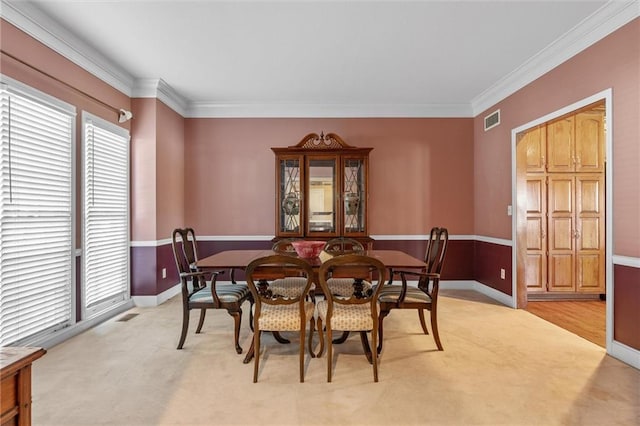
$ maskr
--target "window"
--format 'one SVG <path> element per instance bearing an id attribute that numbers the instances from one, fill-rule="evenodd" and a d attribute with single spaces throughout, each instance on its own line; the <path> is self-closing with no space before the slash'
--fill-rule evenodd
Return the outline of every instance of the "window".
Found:
<path id="1" fill-rule="evenodd" d="M 75 318 L 73 289 L 75 284 L 74 267 L 74 152 L 75 108 L 4 76 L 0 76 L 2 81 L 0 89 L 0 136 L 1 140 L 0 163 L 0 345 L 26 344 L 72 324 Z"/>
<path id="2" fill-rule="evenodd" d="M 83 113 L 84 166 L 83 207 L 83 287 L 84 291 L 83 310 L 83 318 L 88 318 L 129 298 L 129 135 L 128 131 L 90 114 Z"/>

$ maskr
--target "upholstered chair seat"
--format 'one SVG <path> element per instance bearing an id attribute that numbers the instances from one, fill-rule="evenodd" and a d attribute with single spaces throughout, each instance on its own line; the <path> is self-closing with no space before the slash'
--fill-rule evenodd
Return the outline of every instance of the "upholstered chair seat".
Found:
<path id="1" fill-rule="evenodd" d="M 216 289 L 217 294 L 220 301 L 225 303 L 232 302 L 238 302 L 245 299 L 249 296 L 250 292 L 247 286 L 234 284 L 226 285 L 217 284 Z M 211 290 L 211 287 L 208 286 L 190 296 L 189 300 L 193 302 L 213 303 L 213 298 Z"/>
<path id="2" fill-rule="evenodd" d="M 258 319 L 259 330 L 265 330 L 292 331 L 299 331 L 301 322 L 308 322 L 313 318 L 315 311 L 315 307 L 314 302 L 304 301 L 304 317 L 301 321 L 300 312 L 297 304 L 285 305 L 263 305 L 260 316 Z"/>
<path id="3" fill-rule="evenodd" d="M 369 330 L 373 329 L 373 319 L 371 316 L 371 308 L 369 304 L 355 305 L 343 305 L 335 304 L 331 320 L 332 329 L 344 331 L 352 331 Z M 326 300 L 318 301 L 317 308 L 317 316 L 326 324 L 328 305 Z"/>
<path id="4" fill-rule="evenodd" d="M 402 290 L 402 285 L 388 285 L 383 288 L 379 298 L 379 302 L 384 303 L 394 303 L 399 301 Z M 407 303 L 430 303 L 432 300 L 430 295 L 417 288 L 408 287 L 403 300 Z"/>

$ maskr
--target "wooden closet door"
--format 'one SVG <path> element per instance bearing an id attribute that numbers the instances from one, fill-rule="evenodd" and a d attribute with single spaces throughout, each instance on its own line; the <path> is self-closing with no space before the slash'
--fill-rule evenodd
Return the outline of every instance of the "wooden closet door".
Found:
<path id="1" fill-rule="evenodd" d="M 575 140 L 576 172 L 604 172 L 604 157 L 605 153 L 604 146 L 604 112 L 595 110 L 578 113 L 575 117 L 575 131 L 576 135 Z"/>
<path id="2" fill-rule="evenodd" d="M 605 293 L 605 247 L 604 184 L 604 179 L 601 173 L 591 175 L 577 175 L 576 180 L 576 291 Z"/>
<path id="3" fill-rule="evenodd" d="M 549 253 L 548 264 L 549 277 L 548 290 L 555 292 L 575 292 L 575 283 L 574 274 L 575 268 L 574 241 L 574 184 L 575 180 L 573 175 L 554 174 L 549 176 L 548 185 L 548 227 L 549 231 L 548 242 Z"/>
<path id="4" fill-rule="evenodd" d="M 547 124 L 547 130 L 546 134 L 547 140 L 547 152 L 548 156 L 547 163 L 547 172 L 573 172 L 575 169 L 575 161 L 574 116 L 570 116 Z"/>
<path id="5" fill-rule="evenodd" d="M 528 131 L 523 135 L 520 143 L 526 143 L 526 148 L 527 158 L 526 167 L 527 173 L 536 172 L 546 172 L 547 145 L 546 140 L 546 125 L 541 126 Z"/>
<path id="6" fill-rule="evenodd" d="M 529 175 L 527 179 L 527 250 L 525 269 L 525 283 L 529 292 L 545 292 L 547 289 L 547 248 L 546 237 L 547 229 L 546 206 L 547 202 L 546 179 L 544 175 L 534 176 Z"/>

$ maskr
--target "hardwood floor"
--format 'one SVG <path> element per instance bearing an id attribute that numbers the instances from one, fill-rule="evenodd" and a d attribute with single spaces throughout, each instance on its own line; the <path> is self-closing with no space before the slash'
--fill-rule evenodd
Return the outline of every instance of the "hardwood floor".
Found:
<path id="1" fill-rule="evenodd" d="M 583 301 L 529 301 L 527 305 L 526 310 L 537 316 L 546 320 L 586 339 L 602 347 L 606 347 L 606 302 L 597 300 L 585 300 Z"/>

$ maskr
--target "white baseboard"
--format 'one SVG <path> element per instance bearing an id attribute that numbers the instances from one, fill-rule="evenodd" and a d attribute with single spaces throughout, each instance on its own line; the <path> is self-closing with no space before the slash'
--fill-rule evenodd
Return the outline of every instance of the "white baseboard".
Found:
<path id="1" fill-rule="evenodd" d="M 607 349 L 607 353 L 613 357 L 635 368 L 640 370 L 640 351 L 632 348 L 622 343 L 615 341 L 613 341 L 610 346 L 611 347 Z"/>
<path id="2" fill-rule="evenodd" d="M 503 293 L 488 286 L 474 280 L 455 281 L 455 280 L 440 281 L 440 288 L 443 289 L 469 290 L 473 290 L 485 295 L 509 307 L 515 307 L 514 301 L 513 297 Z"/>
<path id="3" fill-rule="evenodd" d="M 154 307 L 159 305 L 165 302 L 176 295 L 180 294 L 181 290 L 181 285 L 182 284 L 178 283 L 161 293 L 157 295 L 153 296 L 132 296 L 133 301 L 136 307 Z"/>

